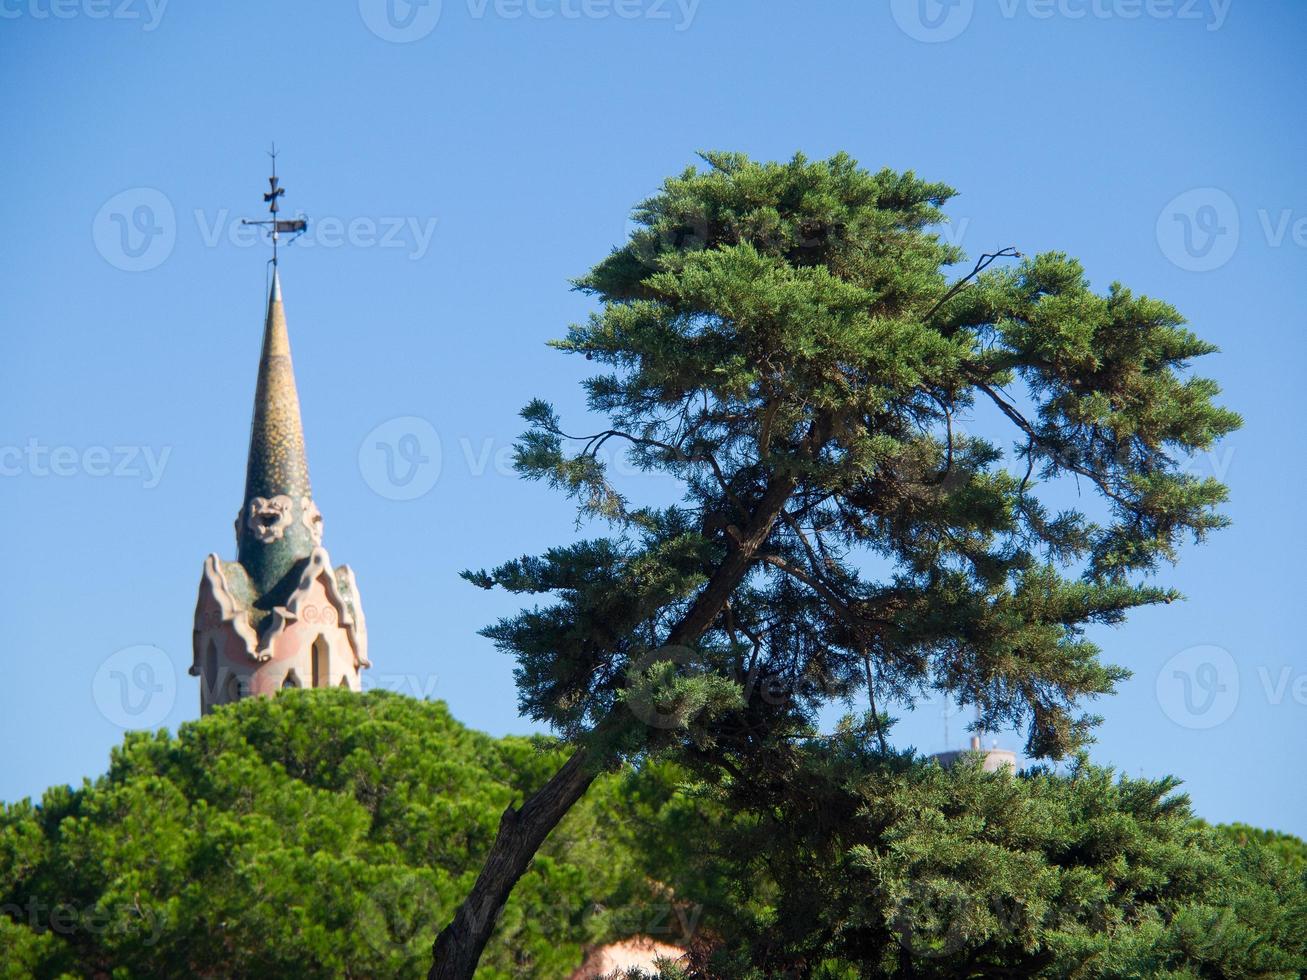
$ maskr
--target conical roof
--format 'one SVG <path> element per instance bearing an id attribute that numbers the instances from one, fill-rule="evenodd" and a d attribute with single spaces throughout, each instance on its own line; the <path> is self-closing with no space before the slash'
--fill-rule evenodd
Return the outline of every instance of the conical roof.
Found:
<path id="1" fill-rule="evenodd" d="M 278 271 L 274 265 L 266 317 L 252 419 L 244 499 L 237 521 L 238 557 L 262 596 L 273 590 L 299 561 L 309 556 L 320 533 L 317 510 L 313 503 L 298 398 Z"/>

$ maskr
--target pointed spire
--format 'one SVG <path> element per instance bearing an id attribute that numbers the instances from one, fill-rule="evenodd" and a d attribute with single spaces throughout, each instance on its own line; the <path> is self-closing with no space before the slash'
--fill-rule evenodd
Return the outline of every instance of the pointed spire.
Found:
<path id="1" fill-rule="evenodd" d="M 278 270 L 274 264 L 255 396 L 243 506 L 237 520 L 238 556 L 262 596 L 272 591 L 301 559 L 307 558 L 320 538 L 320 517 L 313 503 L 298 399 Z"/>

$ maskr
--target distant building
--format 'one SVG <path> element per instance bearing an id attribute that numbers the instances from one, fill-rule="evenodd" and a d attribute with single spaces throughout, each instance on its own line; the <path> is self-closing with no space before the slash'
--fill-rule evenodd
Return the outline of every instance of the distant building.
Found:
<path id="1" fill-rule="evenodd" d="M 636 969 L 655 974 L 662 963 L 678 964 L 683 962 L 685 954 L 683 949 L 645 937 L 635 936 L 623 941 L 590 949 L 581 967 L 571 974 L 569 980 L 606 980 L 610 978 L 623 976 L 627 970 Z"/>
<path id="2" fill-rule="evenodd" d="M 312 496 L 279 274 L 274 261 L 256 388 L 243 502 L 236 519 L 237 561 L 224 561 L 212 553 L 205 561 L 194 620 L 192 674 L 201 677 L 201 712 L 253 695 L 270 695 L 286 687 L 341 687 L 359 691 L 361 669 L 368 667 L 366 626 L 353 573 L 347 566 L 334 567 L 322 541 L 322 518 Z"/>
<path id="3" fill-rule="evenodd" d="M 965 750 L 955 750 L 935 753 L 930 757 L 936 760 L 943 768 L 949 768 L 964 757 L 979 753 L 983 758 L 982 764 L 985 771 L 993 773 L 1006 766 L 1016 772 L 1016 754 L 1010 750 L 1000 749 L 995 746 L 988 749 L 982 748 L 980 735 L 973 735 L 970 748 Z"/>

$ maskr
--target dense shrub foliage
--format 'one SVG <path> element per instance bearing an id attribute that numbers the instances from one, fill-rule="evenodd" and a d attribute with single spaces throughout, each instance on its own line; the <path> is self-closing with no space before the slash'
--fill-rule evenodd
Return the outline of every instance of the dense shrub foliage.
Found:
<path id="1" fill-rule="evenodd" d="M 1242 827 L 1212 829 L 1194 819 L 1171 781 L 1128 780 L 1083 763 L 1068 775 L 985 773 L 976 768 L 942 769 L 911 755 L 868 753 L 869 740 L 849 731 L 801 745 L 766 768 L 787 774 L 779 783 L 717 781 L 655 762 L 600 779 L 549 840 L 501 916 L 478 977 L 567 977 L 588 944 L 640 933 L 692 949 L 692 973 L 706 977 L 934 977 L 1045 976 L 1296 977 L 1307 965 L 1307 909 L 1301 840 Z M 333 690 L 294 692 L 226 707 L 177 733 L 131 733 L 99 780 L 7 806 L 0 817 L 0 977 L 419 977 L 425 975 L 433 933 L 470 886 L 505 807 L 544 781 L 560 760 L 546 740 L 488 737 L 457 724 L 443 706 L 376 691 L 363 696 Z"/>
<path id="2" fill-rule="evenodd" d="M 1243 828 L 1214 830 L 1193 816 L 1174 779 L 1130 779 L 1080 761 L 1064 776 L 1040 768 L 1015 776 L 985 773 L 977 760 L 946 771 L 911 756 L 867 753 L 865 740 L 846 732 L 795 751 L 790 778 L 773 787 L 725 785 L 719 793 L 722 806 L 754 815 L 721 832 L 738 903 L 749 912 L 730 924 L 708 962 L 714 976 L 943 977 L 1300 977 L 1307 968 L 1307 879 L 1298 838 Z M 766 882 L 765 901 L 758 901 L 757 882 Z"/>
<path id="3" fill-rule="evenodd" d="M 7 807 L 0 830 L 0 941 L 8 975 L 320 977 L 425 977 L 431 940 L 443 918 L 466 891 L 505 807 L 559 763 L 542 740 L 494 739 L 460 726 L 442 706 L 378 692 L 306 691 L 240 703 L 169 734 L 132 733 L 114 754 L 108 775 L 77 790 L 54 787 L 37 807 L 24 802 Z M 583 944 L 624 933 L 662 930 L 672 939 L 677 920 L 670 893 L 641 861 L 664 857 L 684 818 L 669 775 L 653 767 L 637 778 L 609 778 L 560 827 L 505 910 L 479 977 L 564 976 L 581 961 Z M 612 796 L 621 793 L 625 818 L 617 824 Z"/>

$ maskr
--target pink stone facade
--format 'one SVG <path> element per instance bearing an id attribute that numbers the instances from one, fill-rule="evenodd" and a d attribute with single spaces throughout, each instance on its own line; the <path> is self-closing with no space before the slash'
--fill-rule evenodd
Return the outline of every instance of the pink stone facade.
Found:
<path id="1" fill-rule="evenodd" d="M 191 673 L 201 679 L 201 713 L 248 696 L 269 696 L 288 688 L 361 688 L 359 671 L 368 666 L 366 627 L 354 575 L 348 566 L 334 567 L 322 543 L 322 515 L 313 501 L 279 276 L 274 262 L 256 388 L 243 504 L 235 524 L 238 560 L 226 563 L 212 553 L 205 561 L 195 615 Z"/>
<path id="2" fill-rule="evenodd" d="M 285 688 L 344 687 L 358 692 L 361 688 L 360 671 L 367 666 L 366 630 L 352 573 L 347 567 L 332 569 L 326 550 L 319 547 L 311 554 L 297 586 L 285 604 L 263 613 L 257 622 L 235 592 L 228 577 L 242 574 L 239 565 L 223 563 L 213 554 L 206 561 L 196 610 L 191 673 L 201 678 L 201 710 L 207 714 L 213 707 L 251 696 L 270 696 Z"/>

